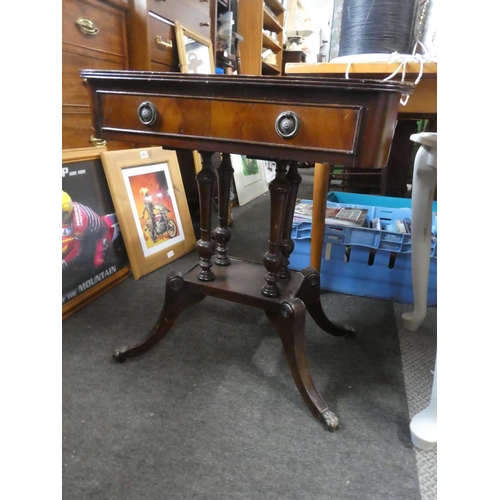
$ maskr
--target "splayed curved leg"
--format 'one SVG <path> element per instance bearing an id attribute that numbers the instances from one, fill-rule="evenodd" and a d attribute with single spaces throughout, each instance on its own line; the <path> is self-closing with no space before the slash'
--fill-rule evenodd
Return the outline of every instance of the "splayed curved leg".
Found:
<path id="1" fill-rule="evenodd" d="M 147 335 L 136 343 L 117 349 L 113 355 L 114 359 L 119 362 L 124 362 L 127 358 L 137 356 L 147 351 L 159 343 L 171 328 L 182 311 L 204 299 L 205 295 L 198 294 L 187 291 L 182 275 L 178 273 L 167 278 L 164 303 L 162 310 L 155 325 Z"/>
<path id="2" fill-rule="evenodd" d="M 309 313 L 319 327 L 331 335 L 352 338 L 356 333 L 353 327 L 332 322 L 326 315 L 321 304 L 320 293 L 320 274 L 312 267 L 307 267 L 301 271 L 305 278 L 297 295 L 304 303 Z"/>
<path id="3" fill-rule="evenodd" d="M 296 385 L 302 398 L 313 414 L 317 418 L 331 431 L 335 430 L 338 426 L 338 419 L 329 408 L 315 387 L 309 369 L 305 352 L 305 328 L 306 308 L 302 300 L 294 298 L 282 303 L 282 310 L 278 313 L 266 310 L 266 315 L 277 331 L 282 341 L 288 363 Z"/>

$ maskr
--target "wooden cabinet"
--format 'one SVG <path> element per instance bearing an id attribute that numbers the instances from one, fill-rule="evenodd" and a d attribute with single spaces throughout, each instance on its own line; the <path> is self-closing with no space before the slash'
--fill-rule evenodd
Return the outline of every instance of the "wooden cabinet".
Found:
<path id="1" fill-rule="evenodd" d="M 175 38 L 175 21 L 179 21 L 183 25 L 210 39 L 210 0 L 130 0 L 130 12 L 128 26 L 130 68 L 136 70 L 145 70 L 179 72 L 179 62 Z"/>
<path id="2" fill-rule="evenodd" d="M 245 0 L 239 2 L 238 11 L 238 29 L 244 40 L 240 45 L 242 73 L 257 75 L 281 75 L 282 59 L 283 28 L 285 7 L 279 0 Z M 269 64 L 262 60 L 262 53 L 269 48 L 276 57 L 276 63 Z"/>
<path id="3" fill-rule="evenodd" d="M 126 12 L 128 8 L 128 2 L 124 0 L 111 0 L 107 2 L 95 0 L 63 0 L 62 9 L 62 149 L 69 149 L 103 145 L 102 141 L 93 134 L 87 89 L 79 75 L 79 69 L 129 69 L 126 30 Z M 129 147 L 128 143 L 113 142 L 106 144 L 109 149 L 120 149 Z"/>

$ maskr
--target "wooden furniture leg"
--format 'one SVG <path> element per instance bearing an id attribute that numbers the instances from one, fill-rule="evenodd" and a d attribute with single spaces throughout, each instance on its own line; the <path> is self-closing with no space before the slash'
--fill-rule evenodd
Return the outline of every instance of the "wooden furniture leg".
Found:
<path id="1" fill-rule="evenodd" d="M 202 301 L 205 297 L 205 295 L 189 292 L 186 289 L 184 279 L 180 273 L 176 273 L 167 278 L 163 308 L 154 326 L 146 336 L 137 342 L 122 348 L 116 350 L 112 357 L 117 361 L 124 362 L 127 358 L 137 356 L 147 351 L 159 343 L 172 327 L 183 310 Z"/>
<path id="2" fill-rule="evenodd" d="M 212 259 L 214 252 L 214 244 L 211 233 L 211 205 L 213 197 L 214 187 L 216 176 L 212 168 L 212 160 L 213 152 L 199 151 L 202 158 L 202 169 L 196 176 L 198 186 L 200 209 L 200 238 L 197 242 L 196 246 L 199 256 L 199 263 L 201 270 L 198 279 L 201 281 L 212 281 L 216 278 L 211 270 L 213 264 Z"/>
<path id="3" fill-rule="evenodd" d="M 351 338 L 355 336 L 355 330 L 352 326 L 339 324 L 333 322 L 327 317 L 321 304 L 320 291 L 320 276 L 317 270 L 312 267 L 307 267 L 301 271 L 305 278 L 302 283 L 300 288 L 296 295 L 299 298 L 304 302 L 308 311 L 312 318 L 320 328 L 331 335 Z"/>
<path id="4" fill-rule="evenodd" d="M 293 251 L 295 245 L 291 235 L 292 230 L 293 218 L 298 191 L 302 178 L 298 171 L 298 162 L 291 162 L 286 175 L 286 178 L 290 186 L 290 190 L 286 203 L 283 224 L 280 251 L 283 257 L 282 266 L 279 272 L 279 279 L 289 279 L 291 275 L 288 267 L 289 263 L 289 257 Z"/>
<path id="5" fill-rule="evenodd" d="M 267 272 L 265 279 L 266 283 L 261 290 L 262 294 L 267 297 L 277 297 L 281 294 L 277 284 L 279 279 L 279 272 L 282 266 L 283 261 L 280 249 L 284 216 L 287 199 L 291 188 L 286 178 L 286 169 L 289 161 L 284 160 L 278 160 L 276 168 L 276 176 L 269 185 L 270 196 L 271 200 L 271 216 L 270 227 L 269 250 L 265 254 L 263 258 L 263 262 Z"/>
<path id="6" fill-rule="evenodd" d="M 302 398 L 314 416 L 327 426 L 327 430 L 334 431 L 339 425 L 338 419 L 328 407 L 314 385 L 309 369 L 305 353 L 305 330 L 306 308 L 304 303 L 299 298 L 294 298 L 288 301 L 283 302 L 281 312 L 277 313 L 266 310 L 266 315 L 277 331 L 282 341 L 289 366 L 296 385 Z"/>
<path id="7" fill-rule="evenodd" d="M 341 325 L 330 321 L 324 312 L 320 298 L 320 276 L 318 271 L 312 267 L 302 270 L 302 274 L 306 277 L 297 295 L 303 300 L 309 313 L 319 327 L 329 334 L 336 336 L 350 337 L 354 336 L 355 332 L 354 327 Z M 290 271 L 288 267 L 289 261 L 288 259 L 294 248 L 294 243 L 291 237 L 291 232 L 293 220 L 293 215 L 298 191 L 302 178 L 298 172 L 298 162 L 291 162 L 286 177 L 287 180 L 290 185 L 290 190 L 285 209 L 280 250 L 283 256 L 283 262 L 279 274 L 279 279 L 289 279 L 291 275 Z M 326 207 L 326 198 L 324 204 Z"/>
<path id="8" fill-rule="evenodd" d="M 223 153 L 221 162 L 217 169 L 218 191 L 218 215 L 219 225 L 214 232 L 214 236 L 217 243 L 215 251 L 215 265 L 224 266 L 230 265 L 230 260 L 228 256 L 228 246 L 231 236 L 231 230 L 228 225 L 229 219 L 230 186 L 234 171 L 230 158 L 230 154 Z"/>
<path id="9" fill-rule="evenodd" d="M 311 250 L 310 265 L 320 273 L 321 269 L 321 261 L 325 228 L 325 222 L 327 198 L 329 182 L 329 173 L 330 169 L 329 164 L 323 163 L 316 163 L 314 172 L 312 220 L 311 233 Z"/>

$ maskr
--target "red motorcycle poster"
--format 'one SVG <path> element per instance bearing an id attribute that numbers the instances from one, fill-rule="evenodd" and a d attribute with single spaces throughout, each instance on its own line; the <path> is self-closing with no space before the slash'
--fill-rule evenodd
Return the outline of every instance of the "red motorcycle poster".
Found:
<path id="1" fill-rule="evenodd" d="M 63 317 L 79 308 L 128 275 L 130 268 L 124 243 L 98 151 L 94 148 L 85 148 L 81 150 L 68 150 L 63 152 L 62 175 L 62 295 Z"/>

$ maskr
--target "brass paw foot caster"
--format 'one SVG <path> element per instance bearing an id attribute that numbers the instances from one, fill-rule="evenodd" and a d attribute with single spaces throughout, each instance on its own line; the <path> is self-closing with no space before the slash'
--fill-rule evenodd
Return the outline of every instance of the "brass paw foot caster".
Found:
<path id="1" fill-rule="evenodd" d="M 335 414 L 330 410 L 328 409 L 321 413 L 321 415 L 327 427 L 327 430 L 332 432 L 339 428 L 339 421 Z"/>
<path id="2" fill-rule="evenodd" d="M 342 325 L 343 335 L 343 337 L 348 338 L 353 338 L 357 335 L 356 334 L 355 328 L 349 325 Z"/>
<path id="3" fill-rule="evenodd" d="M 113 358 L 114 360 L 120 363 L 124 363 L 126 360 L 128 356 L 127 355 L 128 348 L 127 347 L 123 347 L 114 351 Z"/>

